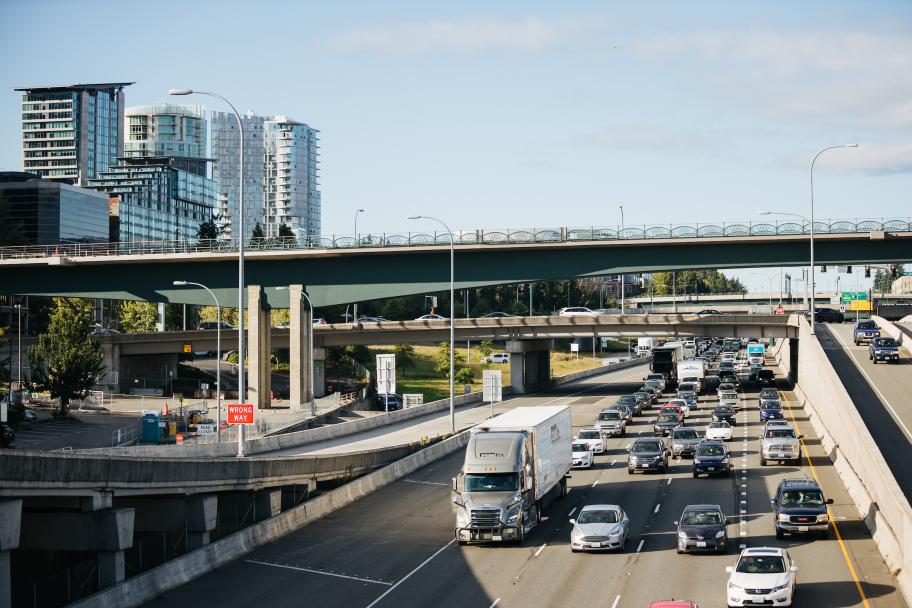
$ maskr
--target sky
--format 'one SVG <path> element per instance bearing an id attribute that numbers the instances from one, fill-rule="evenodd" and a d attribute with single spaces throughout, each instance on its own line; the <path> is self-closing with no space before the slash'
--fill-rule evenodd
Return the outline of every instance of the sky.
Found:
<path id="1" fill-rule="evenodd" d="M 757 221 L 761 209 L 810 214 L 809 166 L 818 149 L 835 144 L 858 143 L 859 147 L 827 151 L 815 165 L 815 201 L 817 218 L 912 217 L 912 1 L 635 2 L 405 2 L 158 1 L 154 3 L 44 0 L 0 0 L 0 169 L 21 170 L 19 85 L 136 81 L 125 90 L 127 106 L 166 100 L 170 86 L 218 91 L 242 111 L 286 115 L 320 129 L 323 235 L 350 234 L 359 208 L 359 232 L 398 232 L 434 229 L 405 218 L 414 213 L 437 215 L 454 229 L 606 226 L 620 223 L 620 204 L 627 225 Z M 768 290 L 767 280 L 745 271 L 735 273 L 752 289 Z M 224 109 L 208 97 L 186 97 L 172 100 Z"/>

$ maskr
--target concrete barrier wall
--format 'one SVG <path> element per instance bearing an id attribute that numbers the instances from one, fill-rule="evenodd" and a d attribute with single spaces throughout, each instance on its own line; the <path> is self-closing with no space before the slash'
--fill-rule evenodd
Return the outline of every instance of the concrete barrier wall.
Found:
<path id="1" fill-rule="evenodd" d="M 140 605 L 157 597 L 162 593 L 191 581 L 209 571 L 241 557 L 256 548 L 280 538 L 342 508 L 430 463 L 461 449 L 467 444 L 469 432 L 462 433 L 433 445 L 381 469 L 258 524 L 252 526 L 125 581 L 71 605 L 80 608 L 127 608 Z"/>
<path id="2" fill-rule="evenodd" d="M 872 437 L 817 339 L 811 333 L 807 322 L 800 323 L 798 383 L 795 391 L 823 445 L 847 489 L 907 602 L 912 605 L 912 508 L 890 471 L 877 444 Z M 778 352 L 780 364 L 789 362 L 787 345 Z"/>
<path id="3" fill-rule="evenodd" d="M 652 356 L 637 359 L 633 358 L 619 363 L 603 366 L 569 374 L 552 379 L 552 386 L 558 386 L 595 376 L 608 372 L 634 367 L 647 363 L 652 362 Z"/>
<path id="4" fill-rule="evenodd" d="M 908 354 L 912 355 L 912 346 L 905 333 L 893 323 L 881 317 L 872 314 L 871 319 L 875 321 L 880 329 L 882 334 L 883 335 L 894 338 L 899 345 L 906 350 Z"/>

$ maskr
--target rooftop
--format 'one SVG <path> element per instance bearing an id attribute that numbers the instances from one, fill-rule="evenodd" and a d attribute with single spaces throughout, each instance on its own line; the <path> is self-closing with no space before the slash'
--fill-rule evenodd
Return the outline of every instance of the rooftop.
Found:
<path id="1" fill-rule="evenodd" d="M 114 83 L 91 83 L 63 85 L 44 85 L 24 87 L 17 87 L 12 90 L 17 91 L 30 92 L 41 91 L 48 91 L 46 92 L 73 90 L 94 90 L 120 88 L 134 84 L 134 82 L 116 82 Z"/>

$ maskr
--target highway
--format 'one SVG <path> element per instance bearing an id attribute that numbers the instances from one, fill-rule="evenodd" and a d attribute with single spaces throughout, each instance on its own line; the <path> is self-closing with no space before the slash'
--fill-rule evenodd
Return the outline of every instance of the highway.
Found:
<path id="1" fill-rule="evenodd" d="M 593 469 L 572 472 L 569 495 L 548 507 L 543 521 L 523 546 L 458 546 L 454 541 L 449 485 L 462 463 L 461 451 L 434 463 L 344 509 L 175 590 L 164 593 L 148 606 L 192 605 L 204 597 L 207 604 L 223 606 L 267 606 L 438 607 L 479 608 L 523 606 L 568 606 L 645 607 L 651 599 L 690 598 L 705 607 L 725 605 L 726 565 L 733 565 L 738 544 L 787 546 L 800 569 L 798 605 L 814 607 L 903 607 L 904 603 L 873 542 L 805 416 L 790 392 L 782 392 L 787 411 L 805 436 L 805 448 L 814 468 L 804 459 L 801 466 L 759 466 L 758 441 L 760 426 L 755 390 L 747 393 L 731 447 L 737 472 L 721 479 L 691 478 L 689 460 L 675 461 L 668 474 L 626 474 L 625 447 L 635 435 L 652 433 L 648 414 L 636 419 L 626 438 L 611 438 L 607 454 L 597 456 Z M 837 522 L 839 539 L 775 538 L 768 501 L 780 479 L 788 476 L 817 477 L 827 495 L 835 500 L 831 513 Z M 571 517 L 582 505 L 595 502 L 621 504 L 631 517 L 630 542 L 623 553 L 571 554 L 568 546 Z M 510 405 L 572 404 L 574 431 L 591 424 L 600 408 L 639 386 L 642 371 L 631 369 L 626 376 L 596 377 L 552 392 L 512 399 Z M 729 516 L 730 547 L 727 555 L 676 555 L 674 523 L 687 503 L 719 503 Z M 688 424 L 703 427 L 709 418 L 709 398 L 703 396 L 700 408 L 688 417 Z"/>
<path id="2" fill-rule="evenodd" d="M 901 360 L 896 364 L 873 364 L 868 359 L 868 344 L 855 346 L 853 340 L 853 324 L 817 324 L 817 334 L 823 349 L 852 399 L 873 437 L 880 447 L 890 469 L 908 499 L 912 500 L 912 470 L 908 465 L 912 435 L 912 362 L 901 348 Z"/>

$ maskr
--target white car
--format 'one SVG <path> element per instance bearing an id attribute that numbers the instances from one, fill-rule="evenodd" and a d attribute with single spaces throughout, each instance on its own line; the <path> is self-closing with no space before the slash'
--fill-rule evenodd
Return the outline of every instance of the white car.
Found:
<path id="1" fill-rule="evenodd" d="M 586 307 L 564 307 L 558 312 L 559 316 L 594 316 L 597 314 L 590 309 Z"/>
<path id="2" fill-rule="evenodd" d="M 437 314 L 427 314 L 414 319 L 417 320 L 423 321 L 432 320 L 445 320 L 448 318 Z"/>
<path id="3" fill-rule="evenodd" d="M 733 391 L 724 391 L 719 394 L 719 401 L 720 405 L 724 405 L 729 406 L 735 409 L 739 409 L 741 400 L 739 394 Z"/>
<path id="4" fill-rule="evenodd" d="M 727 586 L 727 604 L 730 608 L 763 604 L 779 606 L 791 606 L 797 583 L 797 566 L 791 559 L 787 550 L 781 548 L 765 547 L 743 549 L 734 567 L 726 567 L 726 571 L 729 575 Z"/>
<path id="5" fill-rule="evenodd" d="M 690 410 L 690 406 L 686 400 L 678 398 L 668 400 L 667 405 L 673 405 L 678 407 L 682 410 L 685 417 L 689 414 Z"/>
<path id="6" fill-rule="evenodd" d="M 593 428 L 581 429 L 573 442 L 584 443 L 590 446 L 594 454 L 600 454 L 605 452 L 605 436 L 599 429 Z"/>
<path id="7" fill-rule="evenodd" d="M 732 438 L 732 427 L 728 422 L 722 421 L 715 421 L 717 422 L 712 422 L 706 427 L 705 438 L 708 440 L 713 440 L 730 441 Z"/>
<path id="8" fill-rule="evenodd" d="M 628 539 L 629 520 L 623 509 L 619 505 L 587 505 L 582 508 L 576 519 L 570 520 L 573 525 L 571 532 L 571 548 L 573 552 L 582 551 L 614 549 L 622 550 Z"/>
<path id="9" fill-rule="evenodd" d="M 572 468 L 591 468 L 594 458 L 593 448 L 586 442 L 574 441 L 572 444 Z"/>

